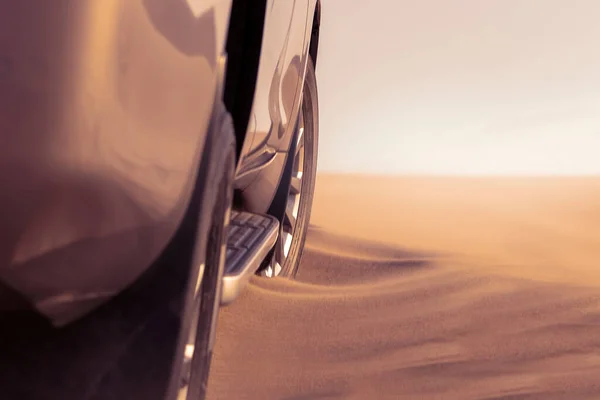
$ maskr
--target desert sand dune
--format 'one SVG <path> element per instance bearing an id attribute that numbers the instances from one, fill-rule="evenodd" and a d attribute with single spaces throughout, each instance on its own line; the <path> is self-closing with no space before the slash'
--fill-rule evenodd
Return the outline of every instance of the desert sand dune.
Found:
<path id="1" fill-rule="evenodd" d="M 381 178 L 350 176 L 320 176 L 317 188 L 311 228 L 298 281 L 255 279 L 239 301 L 221 311 L 208 399 L 263 399 L 267 400 L 344 399 L 600 399 L 600 251 L 600 179 L 567 178 L 537 179 Z"/>

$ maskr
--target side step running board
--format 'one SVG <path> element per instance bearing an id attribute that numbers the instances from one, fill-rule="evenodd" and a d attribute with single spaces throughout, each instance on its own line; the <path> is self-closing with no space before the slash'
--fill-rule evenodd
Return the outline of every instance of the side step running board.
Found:
<path id="1" fill-rule="evenodd" d="M 230 221 L 226 261 L 224 273 L 221 300 L 221 305 L 228 305 L 237 298 L 250 279 L 256 272 L 265 258 L 276 242 L 279 230 L 279 222 L 275 217 L 244 212 L 232 211 Z"/>

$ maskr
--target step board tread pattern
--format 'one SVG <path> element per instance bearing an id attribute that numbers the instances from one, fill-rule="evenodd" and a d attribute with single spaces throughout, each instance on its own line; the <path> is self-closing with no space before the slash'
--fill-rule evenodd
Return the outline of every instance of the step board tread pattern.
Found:
<path id="1" fill-rule="evenodd" d="M 246 212 L 232 211 L 230 220 L 226 254 L 226 262 L 224 274 L 221 301 L 221 305 L 227 305 L 237 298 L 252 276 L 258 269 L 265 258 L 276 242 L 279 229 L 279 221 L 272 216 L 255 214 Z"/>
<path id="2" fill-rule="evenodd" d="M 245 259 L 253 253 L 256 246 L 260 246 L 263 241 L 273 234 L 278 228 L 278 222 L 274 217 L 237 211 L 232 211 L 229 229 L 229 235 L 227 245 L 227 252 L 225 274 L 230 275 L 235 274 L 240 271 L 243 267 Z"/>

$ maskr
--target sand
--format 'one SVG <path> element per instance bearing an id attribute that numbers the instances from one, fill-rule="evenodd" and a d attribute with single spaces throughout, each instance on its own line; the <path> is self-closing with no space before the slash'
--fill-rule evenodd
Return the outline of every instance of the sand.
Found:
<path id="1" fill-rule="evenodd" d="M 600 399 L 600 178 L 407 178 L 319 175 L 306 252 L 296 281 L 256 278 L 238 301 L 221 311 L 208 399 L 259 399 L 264 400 L 347 399 Z"/>

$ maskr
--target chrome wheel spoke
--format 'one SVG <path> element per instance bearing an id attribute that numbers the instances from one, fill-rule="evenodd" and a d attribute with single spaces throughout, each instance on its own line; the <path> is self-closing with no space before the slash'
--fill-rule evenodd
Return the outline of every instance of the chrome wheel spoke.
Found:
<path id="1" fill-rule="evenodd" d="M 295 153 L 298 154 L 304 147 L 304 142 L 305 144 L 304 137 L 304 129 L 303 125 L 301 125 L 298 131 L 298 136 L 296 144 L 296 148 Z"/>
<path id="2" fill-rule="evenodd" d="M 292 233 L 296 223 L 296 216 L 294 208 L 295 204 L 294 202 L 288 201 L 285 212 L 283 224 L 283 228 L 289 232 Z M 282 237 L 282 239 L 286 239 L 284 238 Z"/>
<path id="3" fill-rule="evenodd" d="M 284 259 L 288 257 L 291 247 L 292 240 L 294 235 L 290 232 L 285 232 L 287 233 L 284 233 L 283 237 L 280 243 L 281 243 L 281 249 Z"/>
<path id="4" fill-rule="evenodd" d="M 274 265 L 273 274 L 274 277 L 278 276 L 281 272 L 282 268 L 281 264 L 278 262 L 277 261 Z"/>
<path id="5" fill-rule="evenodd" d="M 301 177 L 294 176 L 291 180 L 290 190 L 290 194 L 292 195 L 296 195 L 300 194 L 301 189 L 302 181 Z"/>
<path id="6" fill-rule="evenodd" d="M 286 262 L 290 254 L 296 233 L 296 225 L 299 217 L 300 205 L 300 200 L 303 193 L 303 176 L 305 165 L 305 133 L 304 118 L 301 113 L 296 135 L 295 150 L 291 155 L 294 157 L 292 162 L 291 175 L 289 186 L 289 190 L 281 223 L 279 236 L 273 252 L 273 256 L 269 264 L 261 273 L 263 276 L 272 277 L 279 275 L 284 267 L 286 267 Z"/>

